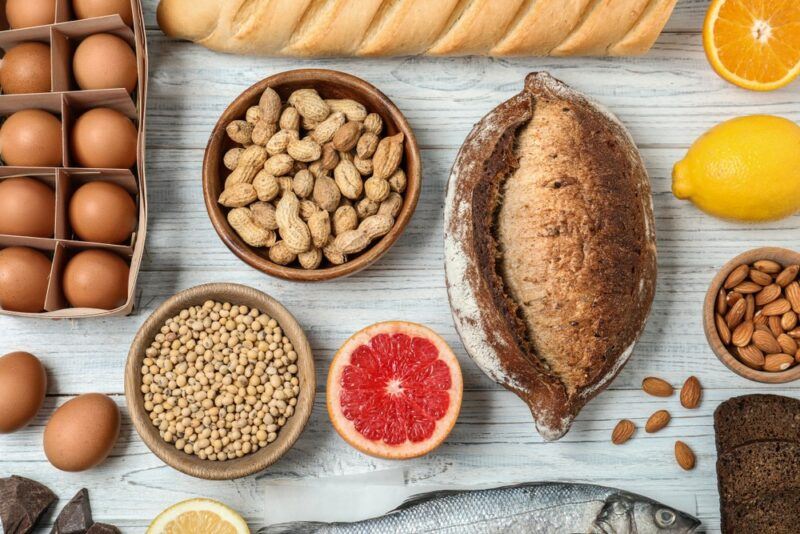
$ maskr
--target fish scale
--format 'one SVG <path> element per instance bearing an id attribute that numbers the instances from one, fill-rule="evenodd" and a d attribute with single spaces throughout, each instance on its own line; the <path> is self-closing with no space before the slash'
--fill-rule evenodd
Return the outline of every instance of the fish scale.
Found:
<path id="1" fill-rule="evenodd" d="M 688 534 L 695 532 L 700 523 L 694 518 L 644 497 L 612 488 L 586 484 L 544 482 L 482 490 L 435 492 L 413 497 L 396 509 L 383 516 L 352 523 L 289 523 L 263 528 L 258 534 L 312 533 L 321 534 L 411 534 L 426 533 L 449 534 L 659 534 Z M 673 517 L 671 524 L 664 519 Z"/>

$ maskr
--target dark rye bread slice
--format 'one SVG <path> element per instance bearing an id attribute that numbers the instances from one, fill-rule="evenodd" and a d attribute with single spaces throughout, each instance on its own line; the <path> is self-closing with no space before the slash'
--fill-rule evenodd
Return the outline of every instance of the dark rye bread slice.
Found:
<path id="1" fill-rule="evenodd" d="M 772 440 L 794 441 L 800 443 L 800 400 L 776 395 L 756 394 L 732 398 L 719 405 L 714 414 L 717 450 L 720 455 L 738 446 L 757 441 Z"/>
<path id="2" fill-rule="evenodd" d="M 800 530 L 800 492 L 794 491 L 779 492 L 760 496 L 752 502 L 723 508 L 722 528 L 723 534 L 749 534 L 758 533 L 781 534 L 797 534 Z"/>
<path id="3" fill-rule="evenodd" d="M 721 504 L 724 516 L 728 516 L 728 512 L 734 505 L 751 503 L 763 495 L 784 491 L 800 491 L 800 444 L 786 441 L 761 441 L 740 446 L 720 455 L 717 461 L 717 471 Z"/>

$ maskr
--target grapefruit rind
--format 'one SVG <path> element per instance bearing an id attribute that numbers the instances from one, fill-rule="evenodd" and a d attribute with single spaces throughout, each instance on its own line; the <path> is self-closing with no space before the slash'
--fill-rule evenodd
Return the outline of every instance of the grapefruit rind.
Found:
<path id="1" fill-rule="evenodd" d="M 703 40 L 704 50 L 708 60 L 715 72 L 726 81 L 743 88 L 755 91 L 771 91 L 784 87 L 796 79 L 800 74 L 800 60 L 786 71 L 785 77 L 771 81 L 762 81 L 744 78 L 738 75 L 727 67 L 720 55 L 716 39 L 715 28 L 723 5 L 730 0 L 714 0 L 709 8 L 704 22 L 703 33 Z"/>
<path id="2" fill-rule="evenodd" d="M 249 528 L 243 518 L 235 511 L 226 505 L 215 500 L 202 498 L 195 498 L 179 502 L 162 511 L 151 523 L 145 534 L 165 534 L 172 531 L 170 524 L 179 519 L 182 515 L 190 513 L 208 513 L 215 514 L 224 522 L 216 532 L 220 532 L 240 534 L 250 534 Z M 192 534 L 202 534 L 196 532 Z"/>
<path id="3" fill-rule="evenodd" d="M 435 332 L 426 326 L 409 322 L 394 321 L 374 324 L 358 332 L 349 338 L 336 353 L 330 367 L 327 384 L 327 405 L 330 418 L 334 427 L 340 436 L 350 445 L 361 452 L 376 457 L 388 459 L 408 459 L 422 456 L 430 452 L 441 444 L 450 433 L 459 415 L 463 393 L 463 379 L 457 358 L 447 343 Z M 438 357 L 447 364 L 451 374 L 450 401 L 447 413 L 437 421 L 432 435 L 424 441 L 414 443 L 409 440 L 399 445 L 391 445 L 364 437 L 355 427 L 354 423 L 346 418 L 341 408 L 341 380 L 344 370 L 350 362 L 353 351 L 361 345 L 368 345 L 377 334 L 397 334 L 402 333 L 412 337 L 420 337 L 432 342 L 439 352 Z"/>

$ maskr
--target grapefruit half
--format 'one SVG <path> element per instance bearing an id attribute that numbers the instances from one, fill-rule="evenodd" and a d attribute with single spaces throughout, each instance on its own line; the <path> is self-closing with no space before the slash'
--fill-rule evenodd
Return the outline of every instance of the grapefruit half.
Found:
<path id="1" fill-rule="evenodd" d="M 459 414 L 463 390 L 461 370 L 455 354 L 441 337 L 429 328 L 415 323 L 394 321 L 374 324 L 354 334 L 337 352 L 330 367 L 327 384 L 327 406 L 332 423 L 342 438 L 359 451 L 377 457 L 392 459 L 404 459 L 422 456 L 437 447 L 449 434 Z"/>

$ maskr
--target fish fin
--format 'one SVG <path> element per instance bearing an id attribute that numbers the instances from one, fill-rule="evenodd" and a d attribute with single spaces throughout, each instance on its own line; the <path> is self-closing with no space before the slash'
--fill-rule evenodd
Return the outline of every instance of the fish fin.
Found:
<path id="1" fill-rule="evenodd" d="M 468 492 L 473 490 L 440 490 L 431 492 L 413 495 L 409 497 L 398 506 L 390 512 L 392 513 L 405 510 L 419 504 L 433 500 L 449 496 Z"/>
<path id="2" fill-rule="evenodd" d="M 291 522 L 267 526 L 259 530 L 257 534 L 312 534 L 318 532 L 324 527 L 329 525 L 329 523 L 319 522 Z"/>

